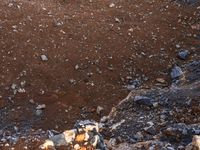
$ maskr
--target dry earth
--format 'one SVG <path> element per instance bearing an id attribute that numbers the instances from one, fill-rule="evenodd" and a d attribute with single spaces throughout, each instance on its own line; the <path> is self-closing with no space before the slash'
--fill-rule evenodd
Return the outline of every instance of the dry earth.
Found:
<path id="1" fill-rule="evenodd" d="M 147 88 L 157 83 L 156 78 L 162 78 L 166 83 L 164 86 L 170 85 L 169 71 L 173 64 L 183 64 L 192 60 L 199 59 L 200 51 L 200 9 L 198 1 L 193 0 L 191 4 L 187 2 L 183 4 L 176 1 L 164 0 L 114 0 L 28 0 L 2 0 L 0 4 L 0 106 L 0 137 L 6 134 L 11 135 L 16 132 L 24 135 L 28 135 L 40 129 L 45 131 L 51 129 L 61 131 L 71 128 L 74 123 L 80 119 L 93 119 L 98 121 L 100 117 L 109 113 L 111 108 L 116 105 L 127 95 L 131 88 Z M 177 58 L 177 53 L 182 49 L 188 49 L 191 55 L 184 61 Z M 22 149 L 26 146 L 30 149 L 38 149 L 32 140 L 18 149 Z M 104 107 L 102 114 L 97 114 L 96 110 L 98 106 Z M 5 145 L 5 141 L 1 141 L 1 147 L 6 149 Z"/>

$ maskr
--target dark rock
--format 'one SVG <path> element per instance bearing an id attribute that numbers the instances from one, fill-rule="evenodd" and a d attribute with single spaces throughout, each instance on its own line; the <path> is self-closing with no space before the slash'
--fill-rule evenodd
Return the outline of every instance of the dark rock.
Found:
<path id="1" fill-rule="evenodd" d="M 126 120 L 125 121 L 122 126 L 118 126 L 117 130 L 112 130 L 111 133 L 104 133 L 109 137 L 116 138 L 120 136 L 122 140 L 131 143 L 135 146 L 142 143 L 144 149 L 158 149 L 169 150 L 178 149 L 183 150 L 188 144 L 192 142 L 192 136 L 200 134 L 199 115 L 200 110 L 199 107 L 200 86 L 199 82 L 200 78 L 200 61 L 194 61 L 191 63 L 185 65 L 181 68 L 175 65 L 172 69 L 171 76 L 174 79 L 184 76 L 181 80 L 177 80 L 176 84 L 173 83 L 170 87 L 160 88 L 162 87 L 155 87 L 151 89 L 137 89 L 133 91 L 117 106 L 116 105 L 115 111 L 113 111 L 109 114 L 109 118 L 106 124 L 109 128 L 113 126 L 114 123 L 118 122 L 122 119 Z M 154 140 L 156 139 L 163 144 L 155 144 L 158 142 Z M 146 141 L 149 141 L 149 144 L 145 145 Z M 156 104 L 156 102 L 158 107 L 155 108 L 154 104 Z M 139 148 L 131 147 L 131 149 L 137 149 Z"/>
<path id="2" fill-rule="evenodd" d="M 129 82 L 129 86 L 131 86 L 135 88 L 140 86 L 142 84 L 142 80 L 138 78 L 130 81 Z"/>
<path id="3" fill-rule="evenodd" d="M 148 134 L 155 135 L 156 133 L 155 127 L 151 126 L 147 127 L 144 128 L 144 129 Z"/>
<path id="4" fill-rule="evenodd" d="M 195 124 L 187 125 L 183 123 L 180 123 L 176 124 L 169 125 L 169 127 L 162 132 L 163 136 L 168 139 L 171 140 L 173 139 L 175 141 L 181 142 L 181 141 L 185 143 L 189 143 L 191 140 L 193 136 L 194 135 L 195 135 L 197 131 L 200 127 L 200 125 L 199 124 Z"/>
<path id="5" fill-rule="evenodd" d="M 178 66 L 175 65 L 172 69 L 171 71 L 171 75 L 170 73 L 172 80 L 173 78 L 173 80 L 178 78 L 182 76 L 183 74 L 183 73 L 182 69 Z"/>
<path id="6" fill-rule="evenodd" d="M 181 50 L 180 50 L 178 54 L 178 58 L 183 59 L 181 60 L 186 60 L 189 56 L 190 52 L 188 50 L 184 49 L 183 49 Z"/>
<path id="7" fill-rule="evenodd" d="M 154 105 L 154 100 L 151 98 L 144 96 L 135 96 L 134 100 L 136 104 L 150 106 L 148 107 L 153 107 Z"/>
<path id="8" fill-rule="evenodd" d="M 43 111 L 39 109 L 40 110 L 36 110 L 35 114 L 38 116 L 42 116 L 40 115 L 44 112 Z"/>
<path id="9" fill-rule="evenodd" d="M 194 61 L 188 65 L 187 66 L 188 71 L 187 80 L 192 81 L 199 80 L 200 78 L 200 61 Z"/>
<path id="10" fill-rule="evenodd" d="M 177 2 L 182 4 L 193 5 L 199 3 L 199 0 L 177 0 Z"/>

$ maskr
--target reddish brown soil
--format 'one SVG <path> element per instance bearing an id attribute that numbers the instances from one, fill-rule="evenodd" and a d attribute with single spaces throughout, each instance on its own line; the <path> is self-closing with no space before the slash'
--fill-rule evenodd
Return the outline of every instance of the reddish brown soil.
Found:
<path id="1" fill-rule="evenodd" d="M 198 10 L 193 6 L 179 6 L 167 0 L 154 0 L 156 1 L 136 0 L 98 0 L 94 1 L 84 0 L 68 0 L 64 1 L 52 0 L 20 0 L 16 1 L 2 0 L 0 4 L 0 91 L 2 98 L 0 101 L 1 121 L 0 128 L 9 128 L 9 126 L 28 127 L 47 129 L 55 129 L 59 131 L 71 128 L 74 123 L 78 119 L 100 119 L 96 112 L 97 105 L 104 108 L 103 114 L 107 114 L 114 105 L 127 95 L 128 91 L 124 86 L 128 84 L 127 76 L 131 76 L 134 79 L 143 76 L 148 77 L 148 81 L 144 81 L 145 86 L 152 85 L 157 77 L 168 79 L 168 71 L 171 66 L 177 59 L 177 44 L 191 51 L 190 59 L 193 59 L 197 47 L 200 43 L 193 35 L 196 31 L 191 30 L 191 25 L 198 21 Z M 25 87 L 26 93 L 21 93 L 13 94 L 13 90 L 9 87 L 14 83 L 18 85 L 23 81 L 26 81 Z M 37 104 L 46 104 L 46 107 L 41 117 L 35 116 L 35 112 Z M 42 61 L 40 57 L 43 54 L 48 57 L 48 61 Z M 75 85 L 69 82 L 70 79 L 75 79 Z M 115 7 L 110 8 L 109 5 L 114 1 Z M 35 103 L 30 103 L 31 98 Z M 75 70 L 77 63 L 79 68 Z M 89 76 L 88 73 L 94 73 Z"/>

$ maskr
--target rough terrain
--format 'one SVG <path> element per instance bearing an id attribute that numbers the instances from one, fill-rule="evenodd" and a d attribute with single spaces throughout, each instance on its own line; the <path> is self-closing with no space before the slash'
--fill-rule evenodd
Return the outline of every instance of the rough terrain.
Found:
<path id="1" fill-rule="evenodd" d="M 170 73 L 175 64 L 183 67 L 191 62 L 200 60 L 200 6 L 198 0 L 139 0 L 41 0 L 2 0 L 0 4 L 0 107 L 0 149 L 7 149 L 14 148 L 18 150 L 29 149 L 37 150 L 42 141 L 47 138 L 48 130 L 58 133 L 71 128 L 77 120 L 93 119 L 99 121 L 104 115 L 108 115 L 113 106 L 117 106 L 116 110 L 124 108 L 116 119 L 112 113 L 113 118 L 107 123 L 108 127 L 124 118 L 125 123 L 118 131 L 105 131 L 105 139 L 109 140 L 112 136 L 122 142 L 136 142 L 146 140 L 154 140 L 151 134 L 139 139 L 127 136 L 135 136 L 136 132 L 150 124 L 154 123 L 155 132 L 159 131 L 165 127 L 177 128 L 177 126 L 184 126 L 188 128 L 199 123 L 198 116 L 200 109 L 187 106 L 195 114 L 191 115 L 186 109 L 182 109 L 188 101 L 185 97 L 190 97 L 194 102 L 198 103 L 199 82 L 194 81 L 175 83 L 170 77 Z M 156 104 L 147 106 L 135 107 L 135 103 L 130 100 L 117 104 L 133 90 L 130 95 L 150 93 L 150 98 L 145 99 L 144 103 L 155 100 Z M 174 112 L 175 116 L 167 118 L 174 124 L 163 124 L 158 126 L 160 118 L 165 123 L 162 119 L 178 102 L 182 112 Z M 164 96 L 172 92 L 176 95 L 177 90 L 180 97 L 176 102 L 177 97 L 169 97 L 171 101 L 160 104 L 161 99 L 153 99 L 160 94 Z M 135 123 L 140 115 L 144 115 L 140 123 Z M 192 140 L 189 136 L 186 143 L 181 140 L 183 146 Z M 188 93 L 190 86 L 194 91 Z M 140 106 L 141 97 L 137 97 Z M 126 122 L 127 113 L 130 121 Z M 149 111 L 155 114 L 150 117 Z M 183 90 L 178 91 L 177 86 Z M 132 114 L 130 110 L 137 112 Z M 182 121 L 182 115 L 186 115 Z M 151 91 L 154 87 L 156 92 Z M 157 104 L 161 107 L 155 108 Z M 179 92 L 183 93 L 182 98 Z M 179 69 L 178 74 L 182 74 Z"/>
<path id="2" fill-rule="evenodd" d="M 126 146 L 132 149 L 163 149 L 161 148 L 170 149 L 185 149 L 187 145 L 191 143 L 193 136 L 200 135 L 200 115 L 199 117 L 200 109 L 199 107 L 200 103 L 200 61 L 195 61 L 190 64 L 186 65 L 184 72 L 169 88 L 152 87 L 151 89 L 147 89 L 133 90 L 126 99 L 124 99 L 115 109 L 114 107 L 107 119 L 103 119 L 108 122 L 106 124 L 109 128 L 109 132 L 112 140 L 111 144 L 117 145 L 117 142 L 121 143 L 125 142 L 132 143 L 132 145 Z"/>

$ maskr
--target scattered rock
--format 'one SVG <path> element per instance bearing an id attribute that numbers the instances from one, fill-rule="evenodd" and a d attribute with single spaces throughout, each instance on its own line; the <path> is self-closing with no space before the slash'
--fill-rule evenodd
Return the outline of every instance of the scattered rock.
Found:
<path id="1" fill-rule="evenodd" d="M 116 146 L 117 142 L 118 141 L 114 138 L 111 138 L 108 142 L 108 147 L 112 147 Z"/>
<path id="2" fill-rule="evenodd" d="M 156 133 L 155 127 L 151 126 L 147 127 L 146 128 L 145 126 L 144 131 L 148 133 L 148 134 L 155 135 Z"/>
<path id="3" fill-rule="evenodd" d="M 22 88 L 24 88 L 26 84 L 26 81 L 21 81 L 20 84 Z"/>
<path id="4" fill-rule="evenodd" d="M 32 104 L 34 104 L 35 103 L 33 99 L 31 99 L 28 101 Z"/>
<path id="5" fill-rule="evenodd" d="M 35 108 L 38 110 L 47 108 L 46 107 L 46 105 L 44 104 L 40 104 L 42 105 L 39 105 Z"/>
<path id="6" fill-rule="evenodd" d="M 136 88 L 135 85 L 127 85 L 127 89 L 131 91 L 135 89 Z"/>
<path id="7" fill-rule="evenodd" d="M 40 115 L 44 112 L 40 109 L 37 109 L 36 112 L 35 112 L 37 116 L 42 116 Z"/>
<path id="8" fill-rule="evenodd" d="M 130 80 L 129 82 L 129 86 L 130 84 L 133 88 L 134 85 L 135 88 L 140 86 L 142 83 L 142 79 L 141 78 L 137 78 L 133 80 Z"/>
<path id="9" fill-rule="evenodd" d="M 98 115 L 101 115 L 103 110 L 103 107 L 99 106 L 98 106 L 96 111 Z"/>
<path id="10" fill-rule="evenodd" d="M 120 125 L 121 127 L 121 123 L 122 124 L 126 121 L 123 119 L 119 122 L 114 124 L 110 127 L 112 132 L 112 130 L 116 130 Z"/>
<path id="11" fill-rule="evenodd" d="M 161 78 L 157 78 L 156 80 L 158 83 L 165 84 L 166 83 L 165 79 Z"/>
<path id="12" fill-rule="evenodd" d="M 199 61 L 193 61 L 192 63 L 184 65 L 183 70 L 179 67 L 175 66 L 175 72 L 172 76 L 173 78 L 177 78 L 181 76 L 184 76 L 179 82 L 173 83 L 174 86 L 166 87 L 164 88 L 156 87 L 149 89 L 139 89 L 132 91 L 116 108 L 115 106 L 115 111 L 110 112 L 108 121 L 105 124 L 110 128 L 116 125 L 116 122 L 120 122 L 121 118 L 125 120 L 125 122 L 114 130 L 110 130 L 111 135 L 107 134 L 107 136 L 114 138 L 121 137 L 121 141 L 132 143 L 124 149 L 163 149 L 174 150 L 179 148 L 181 150 L 185 149 L 188 144 L 192 141 L 192 136 L 200 134 L 200 127 L 199 123 L 200 119 L 198 116 L 199 112 L 199 98 L 198 98 L 200 94 L 199 87 L 200 86 L 199 81 L 200 78 L 199 73 L 200 65 Z M 156 103 L 157 107 L 152 108 Z M 137 107 L 139 106 L 147 106 L 149 107 Z M 123 150 L 123 147 L 119 148 Z M 191 148 L 186 150 L 192 150 Z M 192 146 L 192 142 L 190 145 Z"/>
<path id="13" fill-rule="evenodd" d="M 199 0 L 175 0 L 179 3 L 189 5 L 193 5 L 199 3 Z"/>
<path id="14" fill-rule="evenodd" d="M 75 66 L 75 70 L 78 70 L 80 68 L 78 64 L 76 65 Z"/>
<path id="15" fill-rule="evenodd" d="M 151 107 L 154 106 L 154 102 L 155 100 L 151 98 L 144 96 L 135 96 L 134 100 L 136 104 L 143 105 Z"/>
<path id="16" fill-rule="evenodd" d="M 48 61 L 48 59 L 46 55 L 42 55 L 40 56 L 42 61 Z"/>
<path id="17" fill-rule="evenodd" d="M 14 84 L 14 82 L 11 86 L 12 91 L 13 90 L 16 90 L 17 88 L 17 84 Z"/>
<path id="18" fill-rule="evenodd" d="M 183 59 L 181 60 L 185 60 L 189 57 L 189 53 L 190 54 L 188 50 L 183 49 L 181 50 L 180 50 L 178 54 L 178 58 Z"/>
<path id="19" fill-rule="evenodd" d="M 171 75 L 170 73 L 172 80 L 173 80 L 178 78 L 182 76 L 183 75 L 183 71 L 182 70 L 179 66 L 175 65 L 172 69 L 171 71 Z"/>
<path id="20" fill-rule="evenodd" d="M 45 149 L 52 147 L 66 146 L 67 148 L 84 149 L 98 149 L 105 150 L 105 146 L 104 141 L 102 137 L 99 132 L 99 124 L 95 122 L 87 120 L 86 121 L 82 121 L 76 124 L 75 127 L 77 128 L 70 130 L 64 131 L 63 133 L 56 135 L 45 141 L 45 143 L 40 146 L 40 148 Z"/>
<path id="21" fill-rule="evenodd" d="M 195 30 L 200 30 L 200 23 L 196 23 L 198 24 L 194 24 L 190 27 Z"/>
<path id="22" fill-rule="evenodd" d="M 111 8 L 115 7 L 115 5 L 116 4 L 112 3 L 108 6 Z"/>
<path id="23" fill-rule="evenodd" d="M 102 123 L 103 123 L 107 122 L 109 118 L 107 116 L 103 116 L 100 121 Z"/>
<path id="24" fill-rule="evenodd" d="M 76 80 L 72 79 L 69 79 L 69 83 L 72 84 L 76 84 Z"/>

